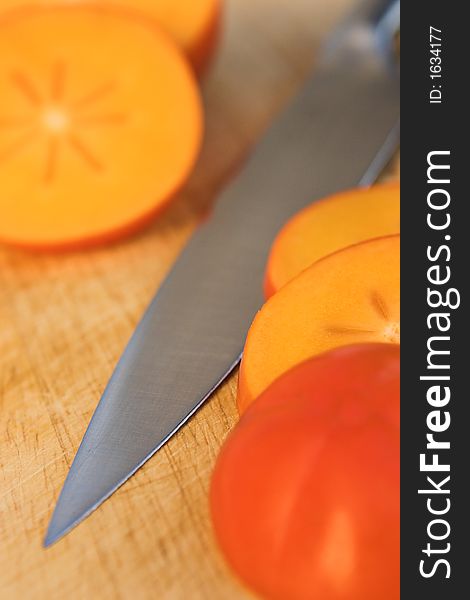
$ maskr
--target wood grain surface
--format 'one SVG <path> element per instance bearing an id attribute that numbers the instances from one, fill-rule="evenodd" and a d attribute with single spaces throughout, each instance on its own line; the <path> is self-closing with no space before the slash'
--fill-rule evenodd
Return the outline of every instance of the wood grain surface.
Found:
<path id="1" fill-rule="evenodd" d="M 352 0 L 230 0 L 226 3 L 223 35 L 217 58 L 203 85 L 207 117 L 206 141 L 199 164 L 187 187 L 169 210 L 141 234 L 115 245 L 80 253 L 56 255 L 36 255 L 0 247 L 0 600 L 45 599 L 243 599 L 252 597 L 229 571 L 217 549 L 210 526 L 207 497 L 211 470 L 220 445 L 236 420 L 234 376 L 220 388 L 190 422 L 127 483 L 82 524 L 49 550 L 42 549 L 42 541 L 54 504 L 84 432 L 112 370 L 143 311 L 199 219 L 210 206 L 219 188 L 236 168 L 268 123 L 310 72 L 318 46 L 335 21 L 350 5 Z"/>

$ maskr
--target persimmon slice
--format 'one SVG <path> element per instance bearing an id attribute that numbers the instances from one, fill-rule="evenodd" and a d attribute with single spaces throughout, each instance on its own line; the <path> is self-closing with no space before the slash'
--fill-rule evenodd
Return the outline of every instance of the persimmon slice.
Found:
<path id="1" fill-rule="evenodd" d="M 241 413 L 279 376 L 297 364 L 315 355 L 336 347 L 357 343 L 372 342 L 398 343 L 400 334 L 399 315 L 400 290 L 399 277 L 399 234 L 360 243 L 332 254 L 317 262 L 300 274 L 270 298 L 256 316 L 248 334 L 239 375 L 238 406 Z"/>
<path id="2" fill-rule="evenodd" d="M 75 246 L 110 238 L 136 227 L 158 211 L 185 181 L 195 162 L 202 135 L 202 111 L 199 95 L 192 71 L 178 49 L 168 37 L 140 20 L 89 7 L 22 10 L 0 18 L 0 238 L 23 246 L 42 247 Z"/>
<path id="3" fill-rule="evenodd" d="M 398 182 L 375 185 L 368 188 L 358 188 L 339 193 L 314 203 L 298 213 L 286 224 L 275 239 L 270 253 L 265 276 L 265 296 L 269 297 L 299 273 L 321 258 L 344 247 L 372 238 L 400 233 L 400 190 Z"/>
<path id="4" fill-rule="evenodd" d="M 88 5 L 135 10 L 155 20 L 176 42 L 186 54 L 196 71 L 201 72 L 209 60 L 215 48 L 220 21 L 220 0 L 2 0 L 0 4 L 0 10 L 9 9 L 26 6 L 39 7 Z"/>

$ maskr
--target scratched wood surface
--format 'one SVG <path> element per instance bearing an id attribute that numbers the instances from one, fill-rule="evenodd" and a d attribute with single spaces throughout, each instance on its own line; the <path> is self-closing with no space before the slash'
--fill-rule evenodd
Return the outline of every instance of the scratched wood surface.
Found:
<path id="1" fill-rule="evenodd" d="M 186 189 L 164 216 L 139 235 L 115 245 L 92 251 L 54 256 L 30 254 L 0 247 L 0 599 L 126 598 L 141 599 L 242 599 L 251 597 L 229 571 L 217 549 L 210 526 L 207 497 L 211 470 L 220 445 L 236 419 L 235 403 L 236 380 L 233 376 L 180 432 L 100 509 L 51 549 L 44 550 L 41 544 L 51 512 L 80 440 L 114 366 L 144 308 L 217 191 L 241 161 L 271 119 L 309 73 L 319 44 L 336 19 L 351 5 L 351 0 L 229 0 L 226 4 L 224 31 L 217 59 L 204 83 L 207 124 L 206 141 L 199 164 Z"/>

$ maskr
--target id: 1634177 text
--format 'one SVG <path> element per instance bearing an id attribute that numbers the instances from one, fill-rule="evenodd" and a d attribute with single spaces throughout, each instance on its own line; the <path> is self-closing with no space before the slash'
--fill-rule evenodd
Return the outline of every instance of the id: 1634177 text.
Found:
<path id="1" fill-rule="evenodd" d="M 429 74 L 432 84 L 429 94 L 429 104 L 442 104 L 442 59 L 441 55 L 442 49 L 442 30 L 430 25 L 429 32 L 429 50 L 430 54 L 429 63 Z"/>

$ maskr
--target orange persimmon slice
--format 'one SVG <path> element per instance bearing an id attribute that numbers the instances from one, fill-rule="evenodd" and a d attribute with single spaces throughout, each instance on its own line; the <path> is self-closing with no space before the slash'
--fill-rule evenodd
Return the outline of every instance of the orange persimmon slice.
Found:
<path id="1" fill-rule="evenodd" d="M 400 299 L 399 262 L 400 236 L 394 235 L 368 241 L 343 249 L 320 260 L 304 271 L 270 298 L 256 316 L 250 329 L 244 349 L 239 378 L 238 407 L 241 413 L 279 376 L 297 364 L 315 355 L 340 346 L 366 342 L 399 343 L 399 303 Z"/>
<path id="2" fill-rule="evenodd" d="M 168 37 L 141 21 L 91 7 L 61 8 L 22 10 L 0 19 L 0 239 L 26 247 L 51 248 L 77 246 L 113 238 L 136 228 L 163 207 L 186 180 L 197 157 L 202 135 L 202 111 L 198 90 L 191 70 L 181 53 Z"/>
<path id="3" fill-rule="evenodd" d="M 299 273 L 321 258 L 344 247 L 372 238 L 399 233 L 400 229 L 400 188 L 398 182 L 393 182 L 345 191 L 316 202 L 301 211 L 286 224 L 275 239 L 269 257 L 265 275 L 265 296 L 269 297 Z"/>
<path id="4" fill-rule="evenodd" d="M 0 10 L 10 9 L 18 7 L 29 6 L 37 7 L 91 5 L 105 7 L 136 10 L 153 19 L 172 37 L 185 53 L 197 72 L 201 72 L 208 62 L 216 46 L 220 22 L 221 9 L 220 0 L 0 0 Z"/>

